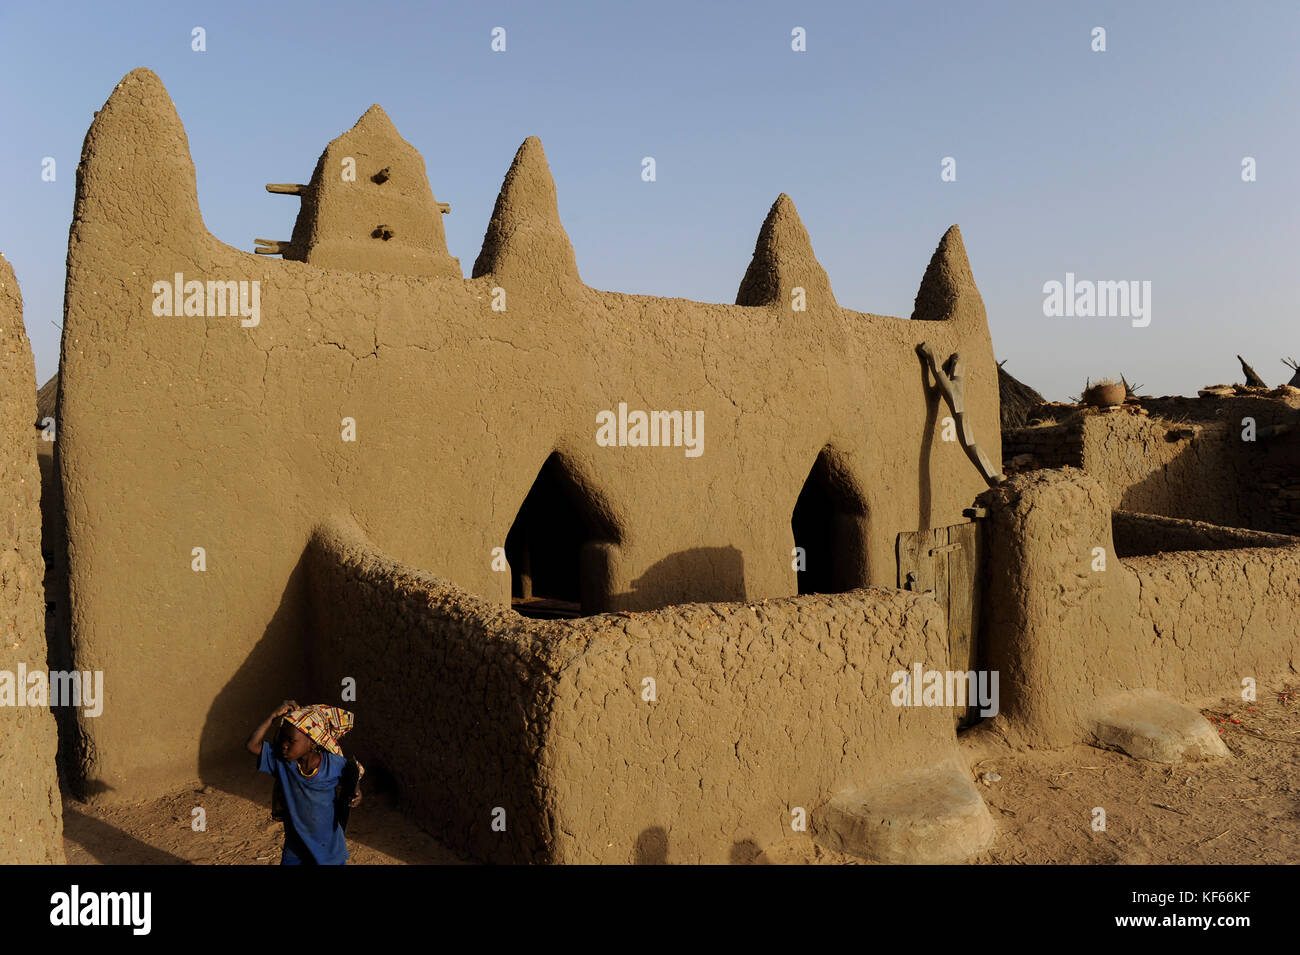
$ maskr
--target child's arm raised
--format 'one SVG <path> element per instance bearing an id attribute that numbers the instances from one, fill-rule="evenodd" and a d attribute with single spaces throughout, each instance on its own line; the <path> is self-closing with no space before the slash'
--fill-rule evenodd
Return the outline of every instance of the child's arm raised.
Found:
<path id="1" fill-rule="evenodd" d="M 256 756 L 260 756 L 262 742 L 272 723 L 275 719 L 293 710 L 298 708 L 298 704 L 290 700 L 285 700 L 253 731 L 246 743 L 246 747 L 250 753 Z"/>

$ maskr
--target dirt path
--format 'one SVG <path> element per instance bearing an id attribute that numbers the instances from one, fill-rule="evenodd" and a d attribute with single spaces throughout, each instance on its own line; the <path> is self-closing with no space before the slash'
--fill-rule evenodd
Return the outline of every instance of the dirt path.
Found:
<path id="1" fill-rule="evenodd" d="M 1010 753 L 980 760 L 971 767 L 998 829 L 994 848 L 971 861 L 978 863 L 1177 864 L 1300 863 L 1300 692 L 1286 686 L 1260 690 L 1256 704 L 1223 700 L 1202 710 L 1221 728 L 1232 759 L 1166 766 L 1083 745 L 1056 752 Z M 278 864 L 282 838 L 280 825 L 269 820 L 269 785 L 254 777 L 176 793 L 144 803 L 109 807 L 90 806 L 64 799 L 65 844 L 69 863 L 182 864 Z M 399 813 L 390 794 L 372 792 L 355 812 L 347 835 L 353 864 L 455 864 L 462 861 Z M 830 853 L 803 836 L 769 848 L 757 861 L 797 864 L 856 864 L 859 860 Z M 196 806 L 206 810 L 206 832 L 190 828 Z M 1105 831 L 1093 829 L 1094 808 L 1105 809 Z"/>
<path id="2" fill-rule="evenodd" d="M 250 779 L 238 777 L 223 778 L 220 783 L 188 789 L 142 803 L 107 806 L 88 805 L 64 796 L 64 839 L 67 861 L 74 864 L 145 864 L 277 865 L 283 843 L 282 825 L 270 819 L 271 779 L 249 772 Z M 352 813 L 347 836 L 352 865 L 459 864 L 463 861 L 397 812 L 393 795 L 364 788 L 364 800 Z M 195 808 L 204 809 L 206 831 L 194 831 Z"/>
<path id="3" fill-rule="evenodd" d="M 983 864 L 1294 864 L 1300 860 L 1300 695 L 1292 686 L 1261 688 L 1254 704 L 1224 699 L 1202 709 L 1220 730 L 1233 758 L 1171 766 L 1132 759 L 1120 753 L 1079 745 L 1061 751 L 1010 753 L 973 762 L 972 771 L 994 821 L 997 834 L 992 848 L 970 861 Z M 812 864 L 854 863 L 858 860 L 825 851 L 806 839 L 790 841 L 766 853 L 773 862 Z M 1105 809 L 1105 831 L 1093 830 L 1094 808 Z M 984 773 L 1001 778 L 984 782 Z"/>

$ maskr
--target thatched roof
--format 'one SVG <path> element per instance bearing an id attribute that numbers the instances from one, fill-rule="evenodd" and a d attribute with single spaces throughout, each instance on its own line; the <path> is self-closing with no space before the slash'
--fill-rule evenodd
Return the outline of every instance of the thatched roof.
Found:
<path id="1" fill-rule="evenodd" d="M 40 387 L 37 393 L 37 426 L 46 418 L 54 418 L 56 414 L 59 376 L 56 372 L 44 385 Z"/>
<path id="2" fill-rule="evenodd" d="M 1028 426 L 1032 411 L 1045 402 L 1045 398 L 1035 390 L 1016 379 L 999 364 L 998 369 L 1001 429 L 1006 430 Z"/>

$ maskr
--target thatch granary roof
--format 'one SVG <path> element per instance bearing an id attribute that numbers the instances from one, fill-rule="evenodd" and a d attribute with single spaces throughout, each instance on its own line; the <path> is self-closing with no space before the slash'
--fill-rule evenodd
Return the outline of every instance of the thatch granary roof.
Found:
<path id="1" fill-rule="evenodd" d="M 1047 400 L 1038 392 L 1021 382 L 1004 370 L 1001 362 L 998 366 L 998 374 L 1000 405 L 1000 422 L 1003 431 L 1027 426 L 1033 411 Z"/>
<path id="2" fill-rule="evenodd" d="M 43 386 L 38 389 L 37 396 L 37 419 L 35 423 L 39 428 L 41 421 L 47 418 L 54 418 L 56 414 L 59 376 L 56 372 Z"/>

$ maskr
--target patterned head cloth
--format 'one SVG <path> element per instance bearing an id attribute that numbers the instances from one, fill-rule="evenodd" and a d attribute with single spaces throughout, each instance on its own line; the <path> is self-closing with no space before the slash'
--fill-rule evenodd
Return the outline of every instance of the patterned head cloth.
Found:
<path id="1" fill-rule="evenodd" d="M 333 705 L 316 704 L 294 710 L 284 716 L 284 721 L 296 727 L 328 751 L 337 755 L 342 755 L 339 739 L 354 726 L 354 714 Z"/>

